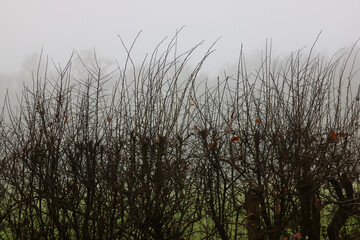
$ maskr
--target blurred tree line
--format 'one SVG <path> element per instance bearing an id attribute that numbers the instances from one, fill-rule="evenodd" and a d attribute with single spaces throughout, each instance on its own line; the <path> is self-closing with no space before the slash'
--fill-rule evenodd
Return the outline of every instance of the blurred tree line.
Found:
<path id="1" fill-rule="evenodd" d="M 124 65 L 109 73 L 103 72 L 96 58 L 91 65 L 83 64 L 85 77 L 72 79 L 72 57 L 63 69 L 55 66 L 57 74 L 49 76 L 47 69 L 35 72 L 32 87 L 25 86 L 16 108 L 6 101 L 1 111 L 0 126 L 0 239 L 247 239 L 251 240 L 330 239 L 360 239 L 359 117 L 360 109 L 359 74 L 356 62 L 357 48 L 337 53 L 329 60 L 313 53 L 313 49 L 295 51 L 286 60 L 272 59 L 271 48 L 266 48 L 258 67 L 250 72 L 247 68 L 245 58 L 241 51 L 236 74 L 211 81 L 197 81 L 198 74 L 205 60 L 213 52 L 211 47 L 190 73 L 186 72 L 187 63 L 197 46 L 182 54 L 177 53 L 176 36 L 165 45 L 160 45 L 136 67 L 131 57 L 131 49 L 124 45 L 127 55 Z M 118 79 L 110 90 L 105 86 L 116 72 Z"/>

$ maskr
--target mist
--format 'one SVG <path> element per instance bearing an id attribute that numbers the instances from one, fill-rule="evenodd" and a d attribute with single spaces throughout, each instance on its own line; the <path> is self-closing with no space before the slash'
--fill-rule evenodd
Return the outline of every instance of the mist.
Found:
<path id="1" fill-rule="evenodd" d="M 358 8 L 360 10 L 360 3 L 355 0 L 338 1 L 332 0 L 320 0 L 315 2 L 310 0 L 296 1 L 275 0 L 243 1 L 226 0 L 221 2 L 200 0 L 196 1 L 185 0 L 180 2 L 159 0 L 149 2 L 137 0 L 133 1 L 121 1 L 109 0 L 101 2 L 80 0 L 76 1 L 67 0 L 59 2 L 42 0 L 32 1 L 15 1 L 5 0 L 0 11 L 0 26 L 2 38 L 0 46 L 0 92 L 2 100 L 7 88 L 12 98 L 16 98 L 14 93 L 21 90 L 24 83 L 31 83 L 38 66 L 41 53 L 43 62 L 48 59 L 49 65 L 65 66 L 75 50 L 86 60 L 91 60 L 94 51 L 105 67 L 110 71 L 125 60 L 127 55 L 121 41 L 129 48 L 140 31 L 141 31 L 132 51 L 132 59 L 139 65 L 147 53 L 151 53 L 163 39 L 173 37 L 177 31 L 183 27 L 177 39 L 179 53 L 189 50 L 197 44 L 202 43 L 189 61 L 189 65 L 195 65 L 211 45 L 215 42 L 214 51 L 202 66 L 202 78 L 214 78 L 225 73 L 231 74 L 235 72 L 241 48 L 246 54 L 249 66 L 258 61 L 266 46 L 271 46 L 273 55 L 285 58 L 292 52 L 305 47 L 309 49 L 320 34 L 314 50 L 330 58 L 338 49 L 351 47 L 360 36 Z M 78 68 L 73 67 L 74 73 Z"/>

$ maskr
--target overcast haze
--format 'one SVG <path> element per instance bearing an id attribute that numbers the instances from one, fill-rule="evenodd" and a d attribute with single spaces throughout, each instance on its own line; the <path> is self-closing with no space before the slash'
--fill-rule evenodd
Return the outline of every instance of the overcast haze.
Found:
<path id="1" fill-rule="evenodd" d="M 246 52 L 250 54 L 264 48 L 266 39 L 271 39 L 276 53 L 281 54 L 312 44 L 319 32 L 324 30 L 317 45 L 317 50 L 331 53 L 341 48 L 353 44 L 360 36 L 360 0 L 223 0 L 219 1 L 205 0 L 184 0 L 180 1 L 162 0 L 133 0 L 129 1 L 117 0 L 64 0 L 60 1 L 54 0 L 1 0 L 0 17 L 1 42 L 0 47 L 0 73 L 11 73 L 21 70 L 24 59 L 35 53 L 39 53 L 43 46 L 45 54 L 64 64 L 73 49 L 82 50 L 96 48 L 97 54 L 104 58 L 115 59 L 120 59 L 124 58 L 118 34 L 129 44 L 140 30 L 144 30 L 136 46 L 137 53 L 142 54 L 151 51 L 158 42 L 166 36 L 172 36 L 181 26 L 186 25 L 180 36 L 179 41 L 181 49 L 190 48 L 203 39 L 207 47 L 220 36 L 221 38 L 215 47 L 217 51 L 211 56 L 205 68 L 211 69 L 220 68 L 237 60 L 241 42 Z"/>

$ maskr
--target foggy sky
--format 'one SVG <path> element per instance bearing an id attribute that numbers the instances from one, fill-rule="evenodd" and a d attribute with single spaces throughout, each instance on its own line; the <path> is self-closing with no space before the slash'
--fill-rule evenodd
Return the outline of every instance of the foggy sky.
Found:
<path id="1" fill-rule="evenodd" d="M 125 57 L 119 40 L 118 33 L 129 45 L 140 30 L 144 30 L 135 48 L 135 53 L 141 55 L 151 51 L 164 36 L 172 36 L 176 30 L 186 25 L 179 37 L 179 44 L 182 50 L 190 48 L 200 41 L 205 40 L 205 47 L 209 47 L 217 38 L 222 37 L 215 46 L 216 51 L 209 59 L 204 67 L 212 70 L 221 69 L 224 65 L 236 63 L 241 43 L 248 54 L 264 48 L 267 39 L 272 41 L 274 51 L 280 55 L 312 44 L 321 30 L 323 31 L 316 48 L 320 51 L 332 52 L 352 44 L 360 37 L 360 0 L 217 0 L 184 0 L 180 1 L 166 0 L 104 0 L 100 1 L 90 0 L 1 0 L 0 15 L 0 73 L 12 73 L 20 70 L 25 59 L 40 51 L 44 46 L 44 53 L 52 57 L 57 62 L 65 64 L 73 49 L 82 50 L 95 48 L 99 56 L 111 59 L 121 59 Z"/>

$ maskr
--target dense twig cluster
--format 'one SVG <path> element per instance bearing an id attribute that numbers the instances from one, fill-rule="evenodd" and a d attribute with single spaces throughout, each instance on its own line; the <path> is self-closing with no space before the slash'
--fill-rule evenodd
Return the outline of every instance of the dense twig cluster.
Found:
<path id="1" fill-rule="evenodd" d="M 117 68 L 119 78 L 110 95 L 104 87 L 111 75 L 103 73 L 97 62 L 91 67 L 84 65 L 89 77 L 73 81 L 71 73 L 71 60 L 64 69 L 58 69 L 58 79 L 52 80 L 46 75 L 36 74 L 33 89 L 25 88 L 17 108 L 12 108 L 9 103 L 5 103 L 0 124 L 1 141 L 0 146 L 1 167 L 0 174 L 0 238 L 7 239 L 275 239 L 321 238 L 340 239 L 359 236 L 360 195 L 359 184 L 359 130 L 360 98 L 355 67 L 351 62 L 358 54 L 354 49 L 327 62 L 319 56 L 312 56 L 312 49 L 305 57 L 302 51 L 295 52 L 284 62 L 271 60 L 271 50 L 266 50 L 260 66 L 253 72 L 247 73 L 244 56 L 241 52 L 236 76 L 226 76 L 212 87 L 195 81 L 203 63 L 211 52 L 207 52 L 190 74 L 184 78 L 183 72 L 189 58 L 196 47 L 177 57 L 175 36 L 161 53 L 160 46 L 137 69 L 131 58 L 131 49 L 126 49 L 128 56 L 123 68 Z"/>

